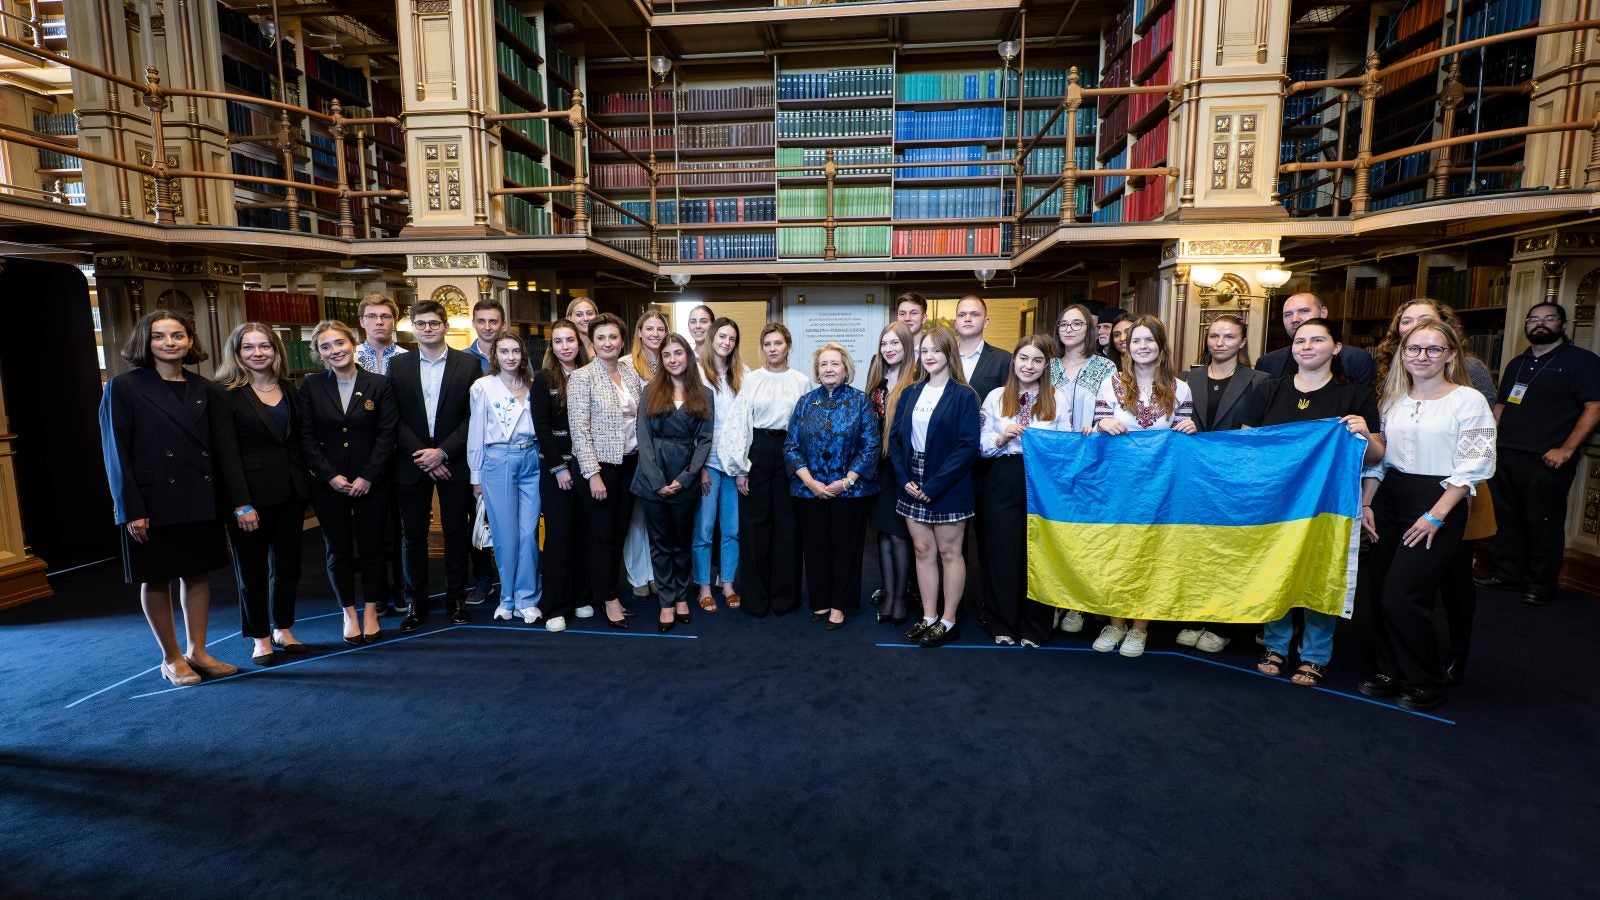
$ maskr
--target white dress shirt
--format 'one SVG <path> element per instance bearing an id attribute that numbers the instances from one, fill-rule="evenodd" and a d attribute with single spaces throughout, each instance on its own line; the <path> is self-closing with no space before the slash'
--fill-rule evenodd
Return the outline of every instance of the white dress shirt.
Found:
<path id="1" fill-rule="evenodd" d="M 698 368 L 703 383 L 714 392 L 714 421 L 712 442 L 707 464 L 726 475 L 740 476 L 748 474 L 748 452 L 750 432 L 748 425 L 748 409 L 743 409 L 739 396 L 725 378 L 720 378 L 714 387 L 706 380 L 703 370 Z M 748 386 L 749 370 L 741 365 L 741 387 Z"/>
<path id="2" fill-rule="evenodd" d="M 419 351 L 419 371 L 429 431 L 430 441 L 434 436 L 435 426 L 439 401 L 449 348 L 445 347 L 437 358 L 430 358 L 426 351 Z"/>
<path id="3" fill-rule="evenodd" d="M 638 402 L 629 389 L 623 385 L 612 383 L 613 388 L 617 394 L 622 411 L 624 427 L 624 454 L 636 453 L 638 440 L 637 421 L 637 408 Z"/>
<path id="4" fill-rule="evenodd" d="M 1006 429 L 1018 421 L 1018 415 L 1002 416 L 1001 411 L 1004 391 L 1004 387 L 992 390 L 981 407 L 980 420 L 980 451 L 983 457 L 994 457 L 1023 454 L 1021 437 L 1011 439 L 1002 445 L 998 442 Z M 1032 429 L 1062 431 L 1073 430 L 1071 403 L 1071 397 L 1067 389 L 1044 387 L 1052 391 L 1054 402 L 1054 417 L 1049 420 L 1038 420 L 1036 413 L 1032 414 L 1025 428 Z"/>

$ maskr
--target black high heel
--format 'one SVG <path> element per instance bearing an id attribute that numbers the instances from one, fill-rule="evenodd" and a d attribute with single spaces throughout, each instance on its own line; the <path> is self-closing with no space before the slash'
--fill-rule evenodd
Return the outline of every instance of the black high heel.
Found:
<path id="1" fill-rule="evenodd" d="M 658 627 L 660 632 L 664 633 L 672 631 L 677 623 L 676 616 L 673 621 L 667 621 L 663 622 L 658 620 Z"/>
<path id="2" fill-rule="evenodd" d="M 630 630 L 630 625 L 626 619 L 610 619 L 608 616 L 607 621 L 611 628 L 622 630 Z"/>
<path id="3" fill-rule="evenodd" d="M 692 617 L 692 612 L 678 612 L 674 611 L 674 618 L 676 623 L 686 625 L 691 623 Z"/>

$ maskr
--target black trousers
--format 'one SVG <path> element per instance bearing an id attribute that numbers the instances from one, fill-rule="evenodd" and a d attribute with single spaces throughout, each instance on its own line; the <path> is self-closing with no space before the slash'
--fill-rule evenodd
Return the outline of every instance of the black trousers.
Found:
<path id="1" fill-rule="evenodd" d="M 740 562 L 736 588 L 742 599 L 741 610 L 759 617 L 771 612 L 781 615 L 795 609 L 799 602 L 799 578 L 794 501 L 789 494 L 788 475 L 783 457 L 784 431 L 757 429 L 753 435 L 750 453 L 749 494 L 741 496 L 739 504 Z"/>
<path id="2" fill-rule="evenodd" d="M 1472 577 L 1473 557 L 1476 542 L 1463 540 L 1457 549 L 1458 558 L 1451 563 L 1441 584 L 1440 599 L 1447 626 L 1448 642 L 1444 652 L 1445 665 L 1454 670 L 1453 674 L 1459 677 L 1463 673 L 1470 654 L 1471 635 L 1475 616 L 1477 589 Z"/>
<path id="3" fill-rule="evenodd" d="M 412 485 L 396 484 L 401 515 L 405 590 L 412 614 L 419 617 L 426 616 L 429 609 L 428 570 L 428 533 L 435 490 L 438 495 L 444 544 L 447 601 L 454 602 L 465 594 L 471 524 L 476 502 L 469 481 L 464 476 L 439 483 L 425 477 Z"/>
<path id="4" fill-rule="evenodd" d="M 862 585 L 862 570 L 867 521 L 875 498 L 871 497 L 827 499 L 796 499 L 794 504 L 803 556 L 809 609 L 815 611 L 836 609 L 848 615 L 859 610 Z"/>
<path id="5" fill-rule="evenodd" d="M 397 493 L 391 489 L 387 494 L 385 514 L 383 550 L 385 566 L 385 582 L 384 599 L 391 602 L 396 608 L 403 608 L 406 602 L 405 597 L 403 561 L 403 546 L 401 542 L 400 517 Z"/>
<path id="6" fill-rule="evenodd" d="M 1518 450 L 1500 449 L 1491 489 L 1498 529 L 1496 535 L 1489 539 L 1489 558 L 1498 577 L 1510 583 L 1523 585 L 1528 589 L 1551 594 L 1557 589 L 1566 541 L 1565 527 L 1568 495 L 1582 454 L 1577 454 L 1559 469 L 1551 469 L 1542 462 L 1542 454 Z"/>
<path id="7" fill-rule="evenodd" d="M 1374 572 L 1371 628 L 1377 672 L 1396 678 L 1403 687 L 1435 692 L 1444 691 L 1447 685 L 1440 656 L 1435 618 L 1435 600 L 1442 585 L 1451 577 L 1452 569 L 1471 559 L 1460 552 L 1467 514 L 1465 504 L 1458 504 L 1434 536 L 1431 549 L 1424 544 L 1406 548 L 1402 542 L 1403 534 L 1441 497 L 1440 475 L 1408 475 L 1389 470 L 1372 503 L 1379 540 L 1371 556 Z"/>
<path id="8" fill-rule="evenodd" d="M 985 490 L 977 494 L 977 513 L 984 524 L 983 539 L 979 544 L 982 560 L 982 598 L 988 630 L 995 636 L 1029 640 L 1042 645 L 1049 639 L 1054 609 L 1030 599 L 1027 594 L 1026 567 L 1027 529 L 1024 467 L 1022 455 L 1007 455 L 993 459 L 985 480 Z"/>
<path id="9" fill-rule="evenodd" d="M 255 532 L 240 529 L 235 518 L 229 525 L 235 576 L 241 605 L 242 635 L 251 638 L 268 638 L 272 629 L 290 629 L 295 621 L 295 608 L 301 571 L 301 544 L 305 504 L 298 497 L 270 507 L 258 507 L 259 525 Z"/>
<path id="10" fill-rule="evenodd" d="M 578 606 L 584 605 L 580 600 L 584 579 L 584 567 L 579 558 L 580 498 L 587 490 L 574 466 L 571 471 L 573 482 L 570 490 L 560 490 L 554 475 L 547 471 L 541 473 L 540 484 L 541 515 L 544 526 L 544 542 L 540 556 L 542 587 L 543 593 L 540 607 L 547 619 L 568 616 Z"/>
<path id="11" fill-rule="evenodd" d="M 587 479 L 578 479 L 583 483 L 574 485 L 574 490 L 579 492 L 583 532 L 587 546 L 585 550 L 587 587 L 596 602 L 604 602 L 620 598 L 617 590 L 625 540 L 631 517 L 634 499 L 630 489 L 638 461 L 636 454 L 629 454 L 618 464 L 601 463 L 599 474 L 605 486 L 606 500 L 596 500 L 590 491 Z"/>
<path id="12" fill-rule="evenodd" d="M 316 484 L 312 490 L 312 505 L 323 533 L 329 577 L 336 598 L 342 607 L 353 607 L 357 601 L 355 592 L 356 556 L 358 552 L 362 585 L 361 602 L 375 604 L 382 601 L 385 586 L 384 571 L 383 536 L 389 501 L 390 485 L 376 484 L 362 497 L 352 498 L 324 484 Z"/>
<path id="13" fill-rule="evenodd" d="M 635 502 L 641 504 L 649 541 L 653 575 L 661 608 L 672 608 L 676 603 L 692 601 L 692 555 L 694 528 L 699 499 L 697 481 L 694 496 L 674 503 L 636 497 Z"/>

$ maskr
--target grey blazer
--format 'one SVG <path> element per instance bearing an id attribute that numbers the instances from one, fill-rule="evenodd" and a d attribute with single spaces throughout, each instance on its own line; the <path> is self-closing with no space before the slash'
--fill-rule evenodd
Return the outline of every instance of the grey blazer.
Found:
<path id="1" fill-rule="evenodd" d="M 599 472 L 602 463 L 617 465 L 622 463 L 627 435 L 622 404 L 608 375 L 598 359 L 572 373 L 568 380 L 567 409 L 573 456 L 577 463 L 580 475 L 587 479 Z M 637 408 L 643 389 L 642 382 L 631 364 L 624 358 L 617 365 L 624 389 L 630 393 Z"/>
<path id="2" fill-rule="evenodd" d="M 631 486 L 632 493 L 644 500 L 674 504 L 699 500 L 699 476 L 709 456 L 714 418 L 701 419 L 680 409 L 661 417 L 639 416 L 638 423 L 639 464 Z M 671 498 L 663 498 L 655 492 L 667 485 L 669 481 L 676 481 L 682 489 Z"/>

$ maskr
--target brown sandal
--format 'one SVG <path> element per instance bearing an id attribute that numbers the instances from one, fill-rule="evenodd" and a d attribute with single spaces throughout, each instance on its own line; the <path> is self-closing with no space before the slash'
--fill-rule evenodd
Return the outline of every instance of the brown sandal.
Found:
<path id="1" fill-rule="evenodd" d="M 718 608 L 715 598 L 711 595 L 700 596 L 698 601 L 699 607 L 706 612 L 715 612 Z"/>
<path id="2" fill-rule="evenodd" d="M 725 603 L 729 609 L 736 610 L 740 608 L 742 599 L 739 594 L 735 593 L 730 595 L 725 595 Z"/>

